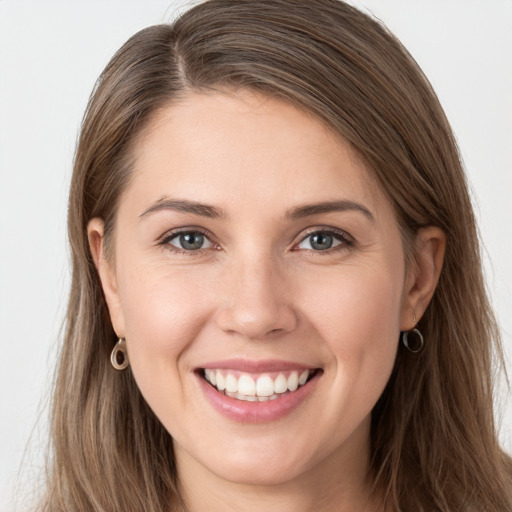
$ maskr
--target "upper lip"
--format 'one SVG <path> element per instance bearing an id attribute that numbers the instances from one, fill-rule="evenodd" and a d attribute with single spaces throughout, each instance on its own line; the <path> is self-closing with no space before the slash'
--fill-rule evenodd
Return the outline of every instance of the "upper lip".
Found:
<path id="1" fill-rule="evenodd" d="M 212 361 L 198 367 L 202 369 L 230 369 L 250 373 L 259 373 L 292 370 L 312 370 L 319 367 L 297 362 L 273 359 L 263 360 L 233 359 L 225 359 L 218 361 Z"/>

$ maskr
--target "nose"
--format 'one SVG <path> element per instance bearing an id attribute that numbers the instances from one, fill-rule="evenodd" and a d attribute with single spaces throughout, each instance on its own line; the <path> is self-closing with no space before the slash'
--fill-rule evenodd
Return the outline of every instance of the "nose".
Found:
<path id="1" fill-rule="evenodd" d="M 253 258 L 240 261 L 236 265 L 231 265 L 222 285 L 222 305 L 217 313 L 217 325 L 224 331 L 230 333 L 236 333 L 249 340 L 262 340 L 292 331 L 297 327 L 298 319 L 293 303 L 291 291 L 285 284 L 284 272 L 271 259 Z"/>

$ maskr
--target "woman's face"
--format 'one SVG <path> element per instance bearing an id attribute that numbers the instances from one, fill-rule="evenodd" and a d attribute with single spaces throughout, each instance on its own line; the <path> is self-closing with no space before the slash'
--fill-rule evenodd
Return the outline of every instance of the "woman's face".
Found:
<path id="1" fill-rule="evenodd" d="M 131 369 L 146 401 L 174 439 L 178 465 L 182 474 L 207 475 L 243 483 L 280 483 L 308 474 L 314 468 L 348 467 L 353 473 L 366 470 L 370 414 L 391 373 L 401 329 L 412 325 L 401 237 L 391 206 L 355 152 L 317 119 L 284 102 L 251 93 L 192 95 L 161 112 L 137 144 L 134 176 L 120 201 L 115 233 L 113 266 L 101 259 L 99 267 L 114 327 L 119 336 L 126 338 Z M 91 240 L 102 231 L 90 225 Z"/>

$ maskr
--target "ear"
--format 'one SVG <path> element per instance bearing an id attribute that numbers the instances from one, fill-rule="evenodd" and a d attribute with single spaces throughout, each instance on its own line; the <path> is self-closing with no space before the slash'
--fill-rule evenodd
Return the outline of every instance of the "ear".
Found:
<path id="1" fill-rule="evenodd" d="M 440 228 L 429 226 L 418 231 L 414 245 L 415 249 L 414 262 L 408 270 L 405 284 L 401 315 L 401 331 L 412 329 L 423 315 L 436 289 L 443 263 L 446 245 L 446 235 Z"/>
<path id="2" fill-rule="evenodd" d="M 113 327 L 118 337 L 123 338 L 125 329 L 124 322 L 124 317 L 122 312 L 121 303 L 118 291 L 116 275 L 114 265 L 106 259 L 105 254 L 104 231 L 104 221 L 99 218 L 94 218 L 89 221 L 87 228 L 88 238 L 90 250 L 101 282 L 102 287 L 109 311 L 110 316 Z"/>

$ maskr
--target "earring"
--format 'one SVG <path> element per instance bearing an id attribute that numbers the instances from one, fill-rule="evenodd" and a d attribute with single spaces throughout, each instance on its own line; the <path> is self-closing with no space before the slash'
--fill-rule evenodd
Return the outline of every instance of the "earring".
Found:
<path id="1" fill-rule="evenodd" d="M 127 351 L 126 346 L 126 342 L 124 338 L 119 338 L 119 340 L 114 347 L 111 353 L 111 358 L 110 356 L 111 363 L 114 369 L 119 370 L 123 370 L 128 367 L 129 364 Z"/>
<path id="2" fill-rule="evenodd" d="M 404 345 L 409 351 L 413 353 L 417 353 L 421 351 L 424 345 L 424 339 L 422 333 L 417 329 L 415 328 L 409 331 L 402 331 L 402 341 Z M 418 346 L 410 346 L 409 343 L 408 337 L 410 333 L 414 333 L 417 337 L 418 341 L 416 344 Z"/>

